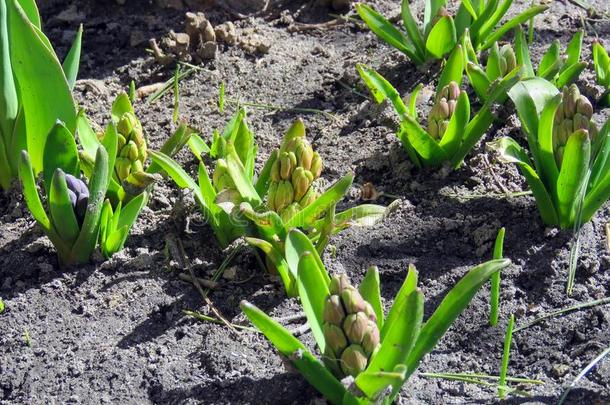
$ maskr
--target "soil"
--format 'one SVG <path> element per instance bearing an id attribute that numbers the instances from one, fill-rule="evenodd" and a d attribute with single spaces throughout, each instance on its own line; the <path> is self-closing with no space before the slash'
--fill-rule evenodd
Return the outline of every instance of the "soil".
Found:
<path id="1" fill-rule="evenodd" d="M 531 195 L 507 197 L 502 193 L 524 191 L 528 186 L 513 166 L 499 164 L 485 149 L 484 142 L 506 133 L 524 142 L 514 115 L 492 128 L 458 170 L 413 168 L 395 136 L 396 118 L 390 106 L 374 106 L 358 78 L 354 63 L 372 64 L 405 94 L 421 80 L 432 90 L 438 66 L 420 72 L 400 54 L 351 21 L 331 28 L 293 31 L 289 27 L 331 21 L 330 10 L 306 1 L 273 1 L 265 11 L 242 19 L 222 8 L 205 11 L 215 25 L 232 19 L 239 31 L 252 30 L 272 43 L 268 54 L 250 55 L 238 47 L 221 48 L 218 57 L 180 82 L 180 115 L 209 139 L 214 128 L 221 130 L 236 108 L 235 101 L 277 105 L 288 110 L 249 107 L 249 119 L 259 146 L 258 166 L 262 164 L 295 117 L 304 117 L 311 140 L 326 162 L 324 177 L 331 182 L 352 169 L 359 184 L 370 182 L 387 195 L 378 201 L 385 205 L 398 198 L 398 207 L 388 219 L 373 228 L 347 230 L 331 241 L 337 250 L 324 256 L 330 272 L 346 271 L 357 283 L 371 263 L 380 267 L 384 301 L 389 303 L 401 285 L 409 262 L 418 267 L 428 317 L 441 299 L 469 268 L 489 258 L 497 229 L 506 226 L 505 254 L 514 263 L 502 273 L 501 322 L 495 329 L 487 325 L 489 286 L 483 287 L 436 348 L 421 364 L 420 372 L 478 372 L 498 375 L 505 328 L 510 314 L 515 314 L 518 326 L 552 310 L 610 296 L 610 255 L 605 230 L 610 217 L 610 205 L 606 204 L 582 231 L 582 249 L 574 292 L 569 299 L 565 292 L 571 233 L 543 226 Z M 315 403 L 320 395 L 299 375 L 289 370 L 264 336 L 248 332 L 235 333 L 225 326 L 197 320 L 182 312 L 187 309 L 213 314 L 194 287 L 178 278 L 179 264 L 171 249 L 180 240 L 195 273 L 209 279 L 229 252 L 219 248 L 189 195 L 166 180 L 156 187 L 152 199 L 135 226 L 124 250 L 105 263 L 99 256 L 90 265 L 69 269 L 60 268 L 51 244 L 34 223 L 17 188 L 0 197 L 0 294 L 7 308 L 0 316 L 0 404 L 111 403 L 129 404 L 244 403 Z M 78 23 L 85 22 L 84 57 L 75 96 L 95 123 L 105 124 L 113 97 L 133 79 L 140 86 L 169 79 L 173 70 L 158 66 L 140 41 L 182 29 L 185 9 L 163 9 L 149 1 L 133 0 L 120 7 L 112 1 L 40 1 L 45 28 L 61 57 L 66 53 Z M 510 403 L 553 403 L 584 366 L 610 345 L 610 306 L 599 306 L 550 319 L 515 334 L 508 374 L 542 380 L 545 384 L 529 390 L 532 398 L 510 397 Z M 297 300 L 285 298 L 277 280 L 262 272 L 251 249 L 243 248 L 237 254 L 219 288 L 209 294 L 210 301 L 231 323 L 247 324 L 238 303 L 247 298 L 273 316 L 285 319 L 301 313 Z M 596 34 L 610 45 L 610 21 L 591 17 L 571 2 L 555 1 L 544 15 L 536 19 L 537 30 L 531 53 L 536 60 L 555 38 L 565 45 L 582 22 L 586 23 L 584 59 L 590 61 L 590 45 Z M 416 373 L 404 387 L 399 403 L 498 403 L 494 388 L 427 378 Z M 172 123 L 173 96 L 169 93 L 156 102 L 135 104 L 153 148 L 158 148 L 175 127 Z M 573 388 L 566 403 L 608 403 L 610 399 L 610 358 L 605 359 Z M 601 93 L 589 68 L 578 81 L 586 95 L 593 97 Z M 399 15 L 400 1 L 379 0 L 370 2 L 388 15 Z M 217 105 L 219 82 L 226 82 L 228 110 L 220 114 Z M 185 150 L 177 158 L 193 174 L 196 160 Z M 595 1 L 596 11 L 610 13 L 610 3 Z M 529 6 L 530 0 L 516 0 L 511 13 Z M 357 186 L 343 207 L 359 203 Z M 599 124 L 609 118 L 607 109 L 594 116 Z M 296 331 L 305 320 L 300 317 L 287 326 Z M 319 109 L 332 115 L 304 113 L 302 108 Z M 310 334 L 300 336 L 312 345 Z M 420 13 L 424 2 L 416 1 Z"/>

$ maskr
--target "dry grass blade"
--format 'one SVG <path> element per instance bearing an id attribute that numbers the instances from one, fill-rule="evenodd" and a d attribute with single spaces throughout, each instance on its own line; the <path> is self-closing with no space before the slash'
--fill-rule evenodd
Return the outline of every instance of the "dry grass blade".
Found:
<path id="1" fill-rule="evenodd" d="M 609 347 L 601 353 L 586 366 L 578 375 L 564 392 L 558 401 L 558 405 L 562 405 L 567 397 L 572 388 L 574 388 L 583 377 L 594 367 L 606 356 L 610 353 L 610 347 Z"/>
<path id="2" fill-rule="evenodd" d="M 543 315 L 525 324 L 514 329 L 514 332 L 518 332 L 541 322 L 547 319 L 562 315 L 576 310 L 587 308 L 595 306 L 600 305 L 610 304 L 610 297 L 605 297 L 607 298 L 600 299 L 585 303 L 583 303 L 572 306 L 554 311 Z"/>

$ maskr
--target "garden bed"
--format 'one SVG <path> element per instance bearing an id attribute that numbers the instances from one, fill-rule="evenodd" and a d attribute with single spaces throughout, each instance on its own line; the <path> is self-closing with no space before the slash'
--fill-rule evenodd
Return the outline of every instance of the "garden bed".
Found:
<path id="1" fill-rule="evenodd" d="M 209 139 L 214 128 L 221 130 L 236 109 L 235 101 L 259 104 L 248 108 L 248 119 L 260 149 L 256 165 L 261 165 L 295 117 L 303 117 L 309 137 L 327 164 L 322 177 L 331 182 L 353 170 L 358 184 L 369 182 L 385 194 L 377 202 L 386 205 L 398 198 L 397 208 L 381 223 L 371 228 L 354 228 L 334 238 L 324 259 L 331 272 L 345 271 L 358 283 L 369 265 L 376 264 L 381 271 L 382 295 L 388 303 L 402 284 L 409 262 L 417 266 L 426 303 L 426 317 L 467 269 L 490 258 L 497 229 L 506 226 L 505 255 L 514 263 L 502 273 L 500 324 L 495 328 L 488 326 L 489 286 L 484 286 L 434 351 L 422 361 L 420 372 L 474 372 L 498 375 L 506 324 L 511 313 L 519 326 L 551 310 L 604 298 L 610 294 L 610 254 L 605 229 L 610 217 L 610 205 L 606 204 L 582 231 L 580 260 L 573 295 L 568 299 L 565 290 L 572 232 L 544 227 L 531 195 L 512 195 L 528 188 L 514 166 L 500 164 L 485 148 L 485 142 L 504 134 L 526 143 L 514 115 L 494 127 L 469 155 L 460 170 L 413 168 L 394 134 L 397 120 L 391 107 L 377 107 L 372 101 L 354 69 L 357 62 L 374 66 L 403 93 L 409 93 L 421 80 L 432 93 L 438 66 L 422 72 L 353 21 L 327 28 L 328 10 L 300 1 L 283 1 L 252 17 L 238 20 L 224 9 L 205 12 L 214 25 L 233 19 L 239 32 L 247 31 L 265 38 L 271 45 L 268 53 L 251 54 L 238 47 L 222 47 L 216 58 L 180 81 L 180 116 Z M 170 180 L 157 184 L 153 196 L 136 224 L 124 250 L 105 263 L 99 256 L 92 265 L 60 269 L 52 246 L 33 221 L 21 196 L 15 190 L 0 196 L 0 294 L 7 308 L 0 316 L 0 403 L 310 403 L 320 395 L 298 374 L 284 367 L 283 360 L 262 335 L 246 331 L 237 334 L 224 325 L 201 321 L 185 314 L 184 309 L 212 313 L 196 289 L 179 278 L 179 259 L 172 253 L 179 240 L 195 273 L 209 279 L 232 248 L 222 252 L 189 194 L 176 189 Z M 163 9 L 141 0 L 120 6 L 108 1 L 41 1 L 44 28 L 62 56 L 67 51 L 77 24 L 85 22 L 83 60 L 75 95 L 95 123 L 104 124 L 114 96 L 134 79 L 138 86 L 169 80 L 174 71 L 160 67 L 146 51 L 146 39 L 182 30 L 185 9 Z M 578 372 L 610 344 L 610 308 L 607 304 L 553 318 L 515 333 L 508 374 L 542 380 L 545 384 L 528 390 L 536 403 L 554 403 Z M 250 249 L 241 247 L 209 300 L 231 323 L 247 325 L 238 303 L 246 298 L 277 318 L 293 318 L 301 311 L 296 299 L 286 299 L 278 281 L 263 272 Z M 498 400 L 493 388 L 424 377 L 416 373 L 401 391 L 401 403 L 490 403 Z M 564 47 L 587 14 L 575 5 L 556 1 L 536 22 L 536 36 L 530 52 L 536 60 L 556 37 Z M 173 97 L 170 92 L 155 103 L 136 102 L 136 110 L 155 149 L 172 133 Z M 604 403 L 610 400 L 610 358 L 606 358 L 572 390 L 569 403 Z M 587 19 L 584 58 L 588 60 L 593 37 L 610 40 L 610 22 L 601 18 Z M 585 96 L 600 95 L 589 68 L 578 81 Z M 378 0 L 373 3 L 387 15 L 399 15 L 400 1 Z M 197 169 L 194 157 L 186 149 L 177 156 L 191 174 Z M 226 84 L 227 112 L 218 112 L 218 90 L 221 80 Z M 360 190 L 355 186 L 344 206 L 358 204 Z M 608 119 L 608 109 L 594 116 L 598 124 Z M 596 2 L 597 12 L 610 12 L 610 6 Z M 306 320 L 297 318 L 288 327 L 296 330 Z M 530 1 L 517 0 L 515 10 L 528 6 Z M 307 332 L 302 338 L 313 344 Z"/>

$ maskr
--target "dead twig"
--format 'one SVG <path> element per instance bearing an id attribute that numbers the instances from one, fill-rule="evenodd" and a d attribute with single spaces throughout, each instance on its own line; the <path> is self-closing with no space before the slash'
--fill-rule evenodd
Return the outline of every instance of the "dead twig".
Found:
<path id="1" fill-rule="evenodd" d="M 210 289 L 215 289 L 219 287 L 221 285 L 217 282 L 214 282 L 214 281 L 197 277 L 196 276 L 197 281 L 203 286 Z M 179 278 L 184 281 L 189 282 L 194 284 L 194 282 L 191 276 L 184 273 L 180 273 Z"/>

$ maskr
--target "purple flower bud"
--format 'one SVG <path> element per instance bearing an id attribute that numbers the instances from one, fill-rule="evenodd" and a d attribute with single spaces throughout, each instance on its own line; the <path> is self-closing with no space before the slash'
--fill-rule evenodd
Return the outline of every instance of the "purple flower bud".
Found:
<path id="1" fill-rule="evenodd" d="M 79 223 L 81 225 L 85 216 L 88 203 L 89 195 L 89 191 L 87 185 L 81 180 L 72 175 L 68 174 L 65 175 L 68 191 L 69 197 Z"/>

